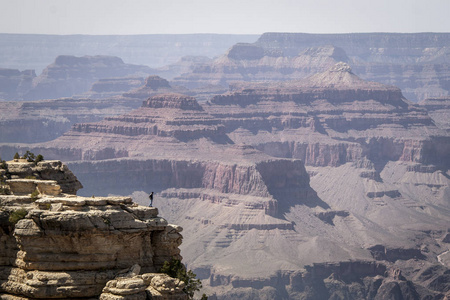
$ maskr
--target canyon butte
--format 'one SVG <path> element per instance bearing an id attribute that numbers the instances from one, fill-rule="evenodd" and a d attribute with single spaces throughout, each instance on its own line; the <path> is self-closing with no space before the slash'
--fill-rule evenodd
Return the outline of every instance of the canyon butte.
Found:
<path id="1" fill-rule="evenodd" d="M 184 227 L 185 240 L 181 247 L 184 260 L 202 281 L 207 293 L 221 299 L 389 299 L 442 299 L 449 297 L 450 261 L 448 224 L 450 219 L 449 161 L 450 137 L 445 123 L 434 122 L 424 106 L 408 101 L 397 87 L 366 81 L 355 75 L 349 65 L 341 62 L 324 71 L 304 79 L 274 83 L 238 83 L 228 93 L 216 96 L 201 104 L 193 97 L 177 93 L 157 94 L 144 101 L 142 106 L 126 114 L 108 117 L 99 122 L 75 124 L 70 131 L 52 141 L 26 145 L 2 144 L 2 155 L 29 148 L 49 158 L 57 158 L 67 162 L 71 169 L 84 184 L 85 196 L 93 194 L 142 195 L 135 191 L 156 192 L 155 204 L 167 219 Z M 446 111 L 445 100 L 439 99 L 435 111 Z"/>

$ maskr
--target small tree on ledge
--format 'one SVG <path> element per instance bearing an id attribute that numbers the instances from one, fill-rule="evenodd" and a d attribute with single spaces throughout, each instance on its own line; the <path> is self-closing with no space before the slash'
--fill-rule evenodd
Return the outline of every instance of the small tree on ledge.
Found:
<path id="1" fill-rule="evenodd" d="M 187 271 L 185 267 L 180 260 L 172 259 L 170 262 L 166 261 L 159 272 L 164 273 L 174 278 L 179 279 L 185 283 L 185 288 L 182 290 L 188 295 L 189 299 L 193 299 L 195 291 L 199 291 L 202 286 L 200 279 L 196 279 L 196 275 L 191 270 Z M 205 294 L 206 299 L 207 298 Z"/>

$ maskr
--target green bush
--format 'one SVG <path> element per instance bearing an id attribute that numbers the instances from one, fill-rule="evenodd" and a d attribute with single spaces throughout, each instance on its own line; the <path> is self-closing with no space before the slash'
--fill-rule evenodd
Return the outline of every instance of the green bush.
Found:
<path id="1" fill-rule="evenodd" d="M 39 197 L 40 194 L 38 190 L 36 189 L 35 191 L 31 193 L 31 199 L 34 201 L 36 201 Z"/>
<path id="2" fill-rule="evenodd" d="M 174 278 L 179 279 L 185 283 L 185 288 L 182 290 L 188 295 L 189 299 L 193 299 L 195 291 L 199 291 L 202 287 L 201 281 L 198 279 L 196 279 L 196 275 L 191 270 L 187 271 L 185 267 L 180 260 L 172 259 L 170 262 L 166 261 L 160 271 L 162 273 L 164 273 Z"/>
<path id="3" fill-rule="evenodd" d="M 22 158 L 27 160 L 29 162 L 33 162 L 35 161 L 35 157 L 34 153 L 33 153 L 28 150 L 27 150 L 25 154 L 24 154 Z"/>
<path id="4" fill-rule="evenodd" d="M 38 154 L 35 159 L 35 163 L 37 163 L 44 160 L 44 159 L 43 155 L 39 154 Z"/>
<path id="5" fill-rule="evenodd" d="M 14 159 L 19 159 L 20 157 L 18 153 L 16 152 L 14 156 Z"/>
<path id="6" fill-rule="evenodd" d="M 9 222 L 14 226 L 19 220 L 24 219 L 28 212 L 26 209 L 22 208 L 15 210 L 11 212 L 9 218 Z"/>

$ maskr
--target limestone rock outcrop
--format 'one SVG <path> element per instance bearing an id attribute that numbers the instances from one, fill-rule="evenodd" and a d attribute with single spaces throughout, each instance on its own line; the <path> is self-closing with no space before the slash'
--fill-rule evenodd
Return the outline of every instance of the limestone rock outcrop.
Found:
<path id="1" fill-rule="evenodd" d="M 141 275 L 137 275 L 132 277 L 119 277 L 113 280 L 109 281 L 100 296 L 99 300 L 117 300 L 121 299 L 126 300 L 133 300 L 131 299 L 140 300 L 150 299 L 171 300 L 188 300 L 188 295 L 182 291 L 185 285 L 180 279 L 175 279 L 165 274 L 151 273 L 146 273 Z"/>
<path id="2" fill-rule="evenodd" d="M 89 298 L 98 297 L 102 294 L 101 299 L 132 299 L 119 296 L 141 294 L 141 299 L 152 299 L 153 295 L 166 299 L 187 299 L 182 289 L 185 284 L 163 274 L 154 273 L 160 269 L 164 262 L 173 259 L 181 259 L 179 246 L 182 240 L 181 227 L 169 224 L 166 220 L 158 216 L 158 208 L 137 205 L 128 197 L 80 197 L 65 191 L 76 191 L 81 185 L 62 162 L 38 162 L 39 176 L 58 178 L 58 183 L 66 187 L 63 193 L 46 194 L 42 193 L 36 198 L 23 190 L 11 188 L 12 194 L 0 196 L 1 212 L 1 222 L 0 239 L 2 245 L 0 253 L 0 291 L 3 299 L 14 299 L 19 296 L 28 299 L 46 299 Z M 13 163 L 8 163 L 8 168 L 14 176 L 24 176 L 29 168 Z M 129 271 L 128 278 L 124 278 L 124 269 Z M 70 182 L 65 178 L 70 177 L 74 178 Z M 140 271 L 146 273 L 139 276 Z M 66 175 L 61 177 L 60 172 Z"/>
<path id="3" fill-rule="evenodd" d="M 9 179 L 9 183 L 13 186 L 17 186 L 18 192 L 28 194 L 34 191 L 33 187 L 38 189 L 41 185 L 42 190 L 46 189 L 46 182 L 50 181 L 47 188 L 48 190 L 52 185 L 57 184 L 60 188 L 62 192 L 68 194 L 76 194 L 78 190 L 83 187 L 73 173 L 69 170 L 67 166 L 60 161 L 51 161 L 45 160 L 37 163 L 31 162 L 19 162 L 11 161 L 6 164 L 6 168 L 4 176 Z M 35 178 L 31 180 L 29 177 Z M 23 191 L 20 191 L 22 186 Z"/>

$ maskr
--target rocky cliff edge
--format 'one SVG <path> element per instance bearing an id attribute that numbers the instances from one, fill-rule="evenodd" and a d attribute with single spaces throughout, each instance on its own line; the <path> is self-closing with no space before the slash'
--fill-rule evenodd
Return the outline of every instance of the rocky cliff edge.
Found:
<path id="1" fill-rule="evenodd" d="M 73 174 L 65 165 L 58 161 L 44 161 L 37 164 L 15 161 L 7 163 L 0 175 L 9 179 L 2 181 L 0 200 L 0 299 L 64 299 L 71 298 L 130 299 L 187 299 L 187 295 L 182 290 L 185 284 L 178 280 L 157 272 L 165 262 L 174 259 L 181 259 L 179 247 L 182 240 L 181 227 L 168 224 L 166 220 L 158 216 L 158 208 L 140 206 L 127 197 L 84 197 L 76 196 L 76 191 L 82 186 Z"/>

